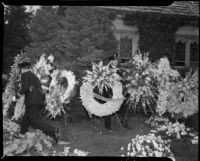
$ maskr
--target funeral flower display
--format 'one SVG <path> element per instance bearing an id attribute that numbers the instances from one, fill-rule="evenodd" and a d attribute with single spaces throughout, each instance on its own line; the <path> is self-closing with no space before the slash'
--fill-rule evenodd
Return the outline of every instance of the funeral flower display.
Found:
<path id="1" fill-rule="evenodd" d="M 164 114 L 167 110 L 166 105 L 168 102 L 169 91 L 172 84 L 179 79 L 180 75 L 178 72 L 178 71 L 171 69 L 169 61 L 165 56 L 163 59 L 162 57 L 159 61 L 152 64 L 151 72 L 152 72 L 154 77 L 156 81 L 158 92 L 159 93 L 158 96 L 156 111 L 159 115 L 160 115 Z"/>
<path id="2" fill-rule="evenodd" d="M 173 123 L 167 118 L 166 118 L 159 116 L 153 116 L 144 122 L 148 125 L 153 128 L 151 131 L 151 133 L 153 133 L 157 135 L 162 135 L 165 140 L 167 140 L 171 141 L 176 140 L 183 139 L 183 138 L 191 140 L 191 142 L 193 142 L 197 143 L 199 142 L 194 140 L 198 140 L 198 133 L 194 133 L 191 128 L 187 128 L 184 123 L 180 123 L 177 121 L 174 123 Z"/>
<path id="3" fill-rule="evenodd" d="M 74 76 L 73 72 L 65 70 L 56 70 L 50 75 L 52 76 L 52 80 L 49 87 L 51 89 L 49 90 L 54 89 L 55 89 L 57 85 L 58 88 L 58 80 L 59 78 L 57 77 L 64 78 L 62 77 L 66 78 L 68 84 L 68 88 L 67 86 L 66 91 L 61 91 L 60 90 L 61 94 L 60 98 L 62 103 L 69 102 L 68 98 L 69 98 L 72 92 L 73 91 L 76 84 L 75 74 Z M 61 87 L 59 86 L 59 88 L 63 88 Z"/>
<path id="4" fill-rule="evenodd" d="M 54 118 L 58 115 L 60 115 L 63 113 L 65 113 L 65 110 L 63 106 L 64 103 L 69 103 L 71 98 L 71 95 L 75 87 L 76 83 L 75 76 L 73 73 L 73 72 L 65 70 L 54 70 L 52 74 L 51 73 L 52 79 L 52 80 L 49 87 L 49 92 L 46 96 L 47 107 L 46 105 L 45 109 L 49 112 L 49 116 L 53 118 Z M 64 78 L 62 77 L 66 78 L 68 84 L 67 87 L 65 87 L 61 84 L 59 83 L 59 79 Z"/>
<path id="5" fill-rule="evenodd" d="M 171 113 L 173 117 L 176 117 L 177 114 L 182 115 L 182 117 L 186 118 L 198 112 L 198 89 L 199 85 L 198 76 L 198 71 L 195 71 L 193 75 L 191 72 L 190 70 L 190 72 L 186 74 L 186 76 L 183 80 L 179 81 L 176 83 L 172 84 L 169 91 L 168 100 L 166 107 L 167 111 Z"/>
<path id="6" fill-rule="evenodd" d="M 156 136 L 153 134 L 150 134 L 141 136 L 137 135 L 136 137 L 132 139 L 130 143 L 128 143 L 127 149 L 127 153 L 124 155 L 131 157 L 165 157 L 170 158 L 174 161 L 175 161 L 175 158 L 173 153 L 171 152 L 169 143 L 161 138 L 161 136 Z"/>
<path id="7" fill-rule="evenodd" d="M 103 65 L 103 63 L 101 60 L 98 64 L 94 63 L 92 63 L 92 71 L 86 70 L 87 74 L 84 78 L 83 76 L 83 84 L 88 82 L 93 86 L 97 86 L 101 94 L 103 91 L 104 86 L 107 89 L 109 86 L 110 88 L 115 84 L 113 83 L 118 82 L 122 79 L 117 73 L 117 72 L 119 69 L 115 66 L 114 66 L 112 61 L 107 65 Z"/>
<path id="8" fill-rule="evenodd" d="M 5 88 L 5 92 L 2 95 L 3 99 L 2 97 L 3 103 L 3 112 L 4 116 L 6 116 L 14 97 L 18 94 L 16 93 L 19 88 L 20 87 L 18 87 L 21 80 L 21 77 L 19 67 L 18 68 L 19 63 L 20 63 L 25 60 L 28 60 L 28 58 L 26 54 L 24 53 L 20 53 L 22 54 L 18 54 L 14 59 L 14 63 L 12 67 L 11 65 L 11 69 L 10 76 L 8 82 L 8 83 Z M 19 99 L 20 100 L 19 98 L 17 101 L 17 103 Z M 19 108 L 21 108 L 20 106 Z"/>
<path id="9" fill-rule="evenodd" d="M 107 65 L 103 65 L 103 64 L 104 63 L 100 62 L 97 64 L 93 63 L 92 66 L 92 71 L 87 71 L 87 75 L 83 78 L 83 83 L 81 87 L 80 88 L 80 96 L 82 103 L 88 112 L 97 116 L 103 117 L 102 116 L 110 115 L 115 112 L 118 111 L 122 103 L 124 98 L 122 94 L 122 85 L 119 81 L 121 80 L 121 77 L 117 74 L 117 70 L 118 70 L 111 62 Z M 113 95 L 111 99 L 107 99 L 101 96 L 94 93 L 93 90 L 96 86 L 98 88 L 100 93 L 102 93 L 104 87 L 106 90 L 111 87 Z M 106 101 L 106 103 L 101 104 L 94 99 L 94 97 L 100 98 L 102 100 Z"/>
<path id="10" fill-rule="evenodd" d="M 156 83 L 153 75 L 152 68 L 152 64 L 149 60 L 148 53 L 143 54 L 139 52 L 140 53 L 135 54 L 130 62 L 130 69 L 127 74 L 124 78 L 126 82 L 127 82 L 125 86 L 126 90 L 126 94 L 128 94 L 131 96 L 128 98 L 128 102 L 132 105 L 131 106 L 135 111 L 137 106 L 140 102 L 146 115 L 147 111 L 147 107 L 153 114 L 155 110 L 154 107 L 155 101 L 156 103 L 157 89 L 155 83 Z"/>
<path id="11" fill-rule="evenodd" d="M 50 75 L 50 72 L 53 68 L 51 64 L 50 63 L 50 62 L 53 63 L 54 58 L 51 54 L 46 60 L 45 55 L 46 54 L 42 54 L 39 60 L 33 67 L 33 71 L 40 80 L 41 78 L 41 76 L 44 75 Z"/>

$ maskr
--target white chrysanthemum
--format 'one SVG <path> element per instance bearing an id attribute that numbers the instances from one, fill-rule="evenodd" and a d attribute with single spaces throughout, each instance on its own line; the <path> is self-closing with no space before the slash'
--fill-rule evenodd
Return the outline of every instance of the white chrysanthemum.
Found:
<path id="1" fill-rule="evenodd" d="M 173 157 L 173 153 L 170 151 L 169 147 L 168 142 L 164 142 L 160 136 L 158 136 L 158 137 L 153 134 L 149 133 L 151 134 L 141 136 L 137 135 L 133 140 L 132 138 L 132 142 L 128 144 L 128 148 L 127 153 L 126 151 L 127 156 L 141 157 L 150 157 L 148 156 L 157 157 Z"/>
<path id="2" fill-rule="evenodd" d="M 53 63 L 54 59 L 54 58 L 51 54 L 50 57 L 49 55 L 47 59 L 52 63 Z"/>
<path id="3" fill-rule="evenodd" d="M 24 105 L 25 96 L 23 95 L 17 100 L 14 112 L 14 117 L 13 115 L 12 120 L 17 120 L 24 115 L 25 111 L 25 103 Z"/>
<path id="4" fill-rule="evenodd" d="M 103 104 L 98 103 L 94 98 L 93 88 L 94 90 L 95 86 L 93 86 L 89 83 L 87 83 L 83 84 L 80 88 L 80 96 L 82 103 L 88 112 L 90 112 L 90 113 L 100 117 L 110 115 L 118 111 L 123 101 L 122 88 L 122 84 L 119 82 L 115 82 L 114 85 L 111 86 L 113 93 L 113 95 L 112 100 L 109 101 Z"/>
<path id="5" fill-rule="evenodd" d="M 50 75 L 50 71 L 52 68 L 53 67 L 49 64 L 48 63 L 46 59 L 45 58 L 45 54 L 42 54 L 39 60 L 33 67 L 33 71 L 39 79 L 40 79 L 42 75 Z M 50 55 L 50 59 L 53 60 L 51 57 Z"/>

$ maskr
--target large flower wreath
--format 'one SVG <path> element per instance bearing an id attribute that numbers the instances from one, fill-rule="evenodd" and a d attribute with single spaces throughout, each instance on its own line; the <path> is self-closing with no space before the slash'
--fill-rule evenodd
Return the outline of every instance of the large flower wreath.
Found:
<path id="1" fill-rule="evenodd" d="M 102 61 L 98 64 L 94 64 L 93 62 L 93 71 L 87 71 L 87 76 L 83 78 L 83 84 L 80 88 L 80 97 L 82 101 L 82 103 L 88 112 L 95 115 L 100 117 L 110 115 L 118 111 L 122 103 L 124 98 L 122 94 L 122 84 L 118 81 L 122 78 L 117 74 L 117 68 L 113 66 L 112 62 L 107 65 L 108 66 L 103 66 L 103 65 Z M 111 88 L 113 92 L 113 95 L 111 99 L 108 99 L 92 92 L 95 87 L 99 87 L 98 88 L 101 94 L 103 91 L 104 86 L 105 88 L 106 89 Z M 106 103 L 102 104 L 98 102 L 93 98 L 95 97 L 104 101 L 106 101 Z"/>
<path id="2" fill-rule="evenodd" d="M 57 115 L 61 115 L 63 111 L 64 114 L 65 112 L 65 108 L 64 110 L 63 104 L 66 103 L 66 104 L 70 102 L 71 94 L 74 89 L 76 83 L 75 78 L 75 74 L 74 76 L 73 72 L 64 70 L 56 70 L 50 75 L 52 76 L 52 80 L 49 87 L 49 92 L 46 96 L 47 107 L 46 105 L 45 109 L 49 112 L 49 116 L 53 117 L 54 119 Z M 68 83 L 68 87 L 66 89 L 60 84 L 59 83 L 59 79 L 65 77 Z"/>

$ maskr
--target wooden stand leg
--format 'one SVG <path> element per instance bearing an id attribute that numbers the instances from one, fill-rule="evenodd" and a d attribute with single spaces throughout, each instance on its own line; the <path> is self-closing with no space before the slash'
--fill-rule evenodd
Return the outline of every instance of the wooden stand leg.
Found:
<path id="1" fill-rule="evenodd" d="M 120 127 L 122 130 L 122 125 L 117 114 L 115 114 L 116 117 Z"/>
<path id="2" fill-rule="evenodd" d="M 65 112 L 64 119 L 64 141 L 67 141 L 68 139 L 68 129 L 67 118 L 67 114 Z"/>

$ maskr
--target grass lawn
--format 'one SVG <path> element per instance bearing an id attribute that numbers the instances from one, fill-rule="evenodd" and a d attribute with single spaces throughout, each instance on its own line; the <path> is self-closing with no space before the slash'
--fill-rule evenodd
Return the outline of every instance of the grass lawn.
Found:
<path id="1" fill-rule="evenodd" d="M 100 121 L 96 121 L 94 124 L 88 120 L 84 119 L 75 122 L 69 123 L 68 129 L 68 143 L 70 143 L 65 146 L 70 146 L 72 150 L 76 148 L 85 151 L 89 152 L 89 156 L 121 156 L 121 154 L 126 154 L 127 143 L 131 142 L 131 139 L 138 135 L 145 135 L 149 133 L 150 129 L 144 122 L 147 118 L 143 116 L 139 115 L 135 115 L 129 119 L 129 129 L 124 129 L 117 128 L 113 126 L 113 131 L 111 132 L 104 128 L 104 127 Z M 198 161 L 198 145 L 194 145 L 190 143 L 186 143 L 181 140 L 173 143 L 171 149 L 174 154 L 177 161 Z M 64 145 L 55 145 L 50 151 L 64 151 L 64 146 Z M 56 121 L 50 121 L 53 125 L 58 127 L 63 128 L 63 123 Z M 122 146 L 126 149 L 124 151 L 120 150 Z M 61 140 L 64 140 L 61 135 Z"/>

